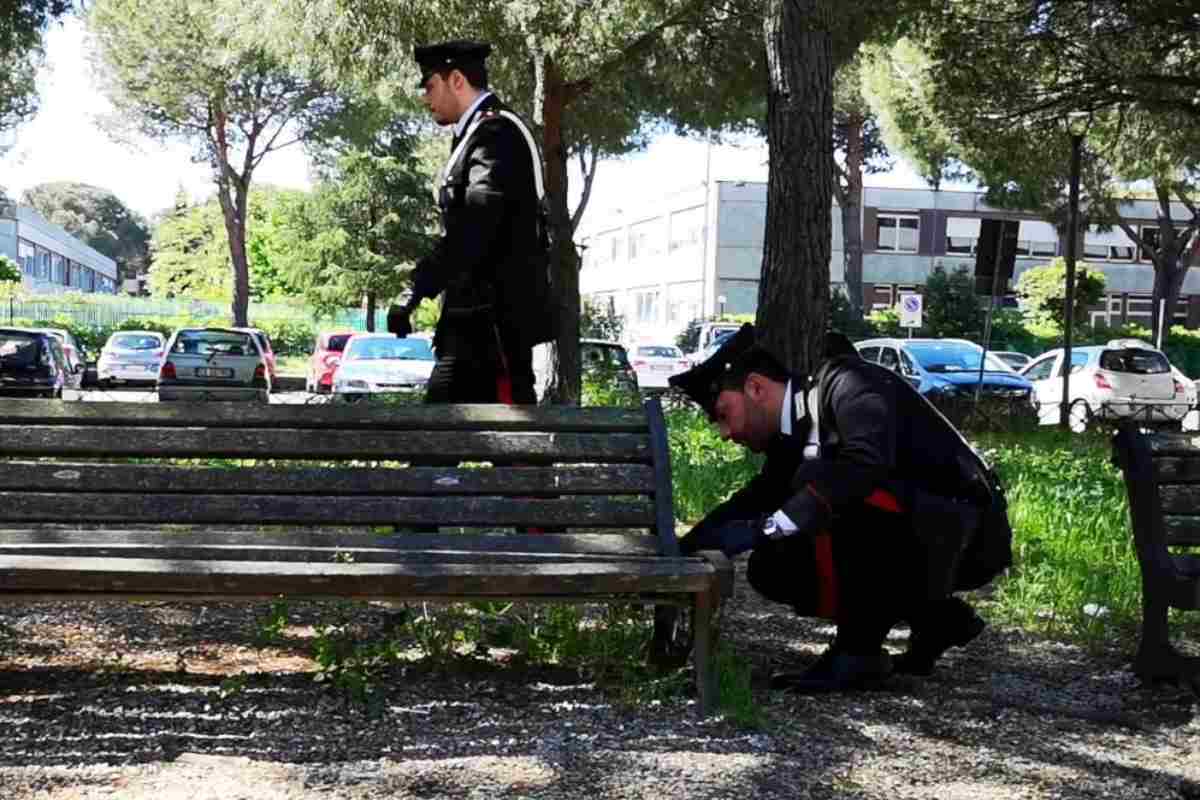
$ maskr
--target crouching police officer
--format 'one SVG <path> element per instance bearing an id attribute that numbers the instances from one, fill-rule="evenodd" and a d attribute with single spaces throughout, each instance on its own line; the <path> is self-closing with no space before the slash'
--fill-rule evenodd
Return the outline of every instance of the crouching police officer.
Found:
<path id="1" fill-rule="evenodd" d="M 487 44 L 469 41 L 451 41 L 414 49 L 425 103 L 437 124 L 455 127 L 450 156 L 436 185 L 444 232 L 431 253 L 416 264 L 410 302 L 389 309 L 387 330 L 402 337 L 411 333 L 411 314 L 422 299 L 443 295 L 442 308 L 433 343 L 437 357 L 425 398 L 428 403 L 536 403 L 531 347 L 553 336 L 546 309 L 547 241 L 541 202 L 544 195 L 541 158 L 528 126 L 489 90 L 485 61 L 492 48 Z"/>
<path id="2" fill-rule="evenodd" d="M 946 649 L 967 644 L 981 632 L 985 623 L 951 591 L 975 588 L 992 579 L 1011 563 L 1011 536 L 1001 490 L 990 470 L 957 431 L 898 374 L 861 360 L 845 338 L 835 333 L 826 340 L 826 356 L 811 380 L 790 374 L 755 338 L 753 326 L 745 325 L 707 361 L 669 380 L 703 407 L 724 438 L 767 456 L 761 473 L 711 512 L 680 542 L 684 553 L 717 548 L 732 556 L 750 549 L 747 581 L 767 598 L 791 605 L 798 614 L 835 620 L 838 634 L 826 652 L 809 669 L 773 675 L 771 686 L 801 692 L 849 690 L 876 684 L 895 672 L 928 675 Z M 906 620 L 912 631 L 907 652 L 893 660 L 882 646 L 891 627 Z"/>

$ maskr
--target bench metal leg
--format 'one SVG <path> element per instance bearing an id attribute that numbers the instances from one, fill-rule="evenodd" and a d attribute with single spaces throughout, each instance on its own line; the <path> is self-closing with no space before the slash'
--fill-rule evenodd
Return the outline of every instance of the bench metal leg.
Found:
<path id="1" fill-rule="evenodd" d="M 1145 681 L 1168 681 L 1187 684 L 1200 695 L 1200 658 L 1186 656 L 1178 652 L 1170 642 L 1168 624 L 1168 604 L 1153 592 L 1143 595 L 1143 616 L 1140 642 L 1133 664 L 1133 672 Z"/>
<path id="2" fill-rule="evenodd" d="M 695 672 L 701 712 L 705 717 L 715 713 L 718 699 L 718 677 L 716 673 L 715 657 L 717 634 L 716 615 L 719 605 L 720 596 L 715 590 L 710 589 L 694 595 L 693 615 Z"/>

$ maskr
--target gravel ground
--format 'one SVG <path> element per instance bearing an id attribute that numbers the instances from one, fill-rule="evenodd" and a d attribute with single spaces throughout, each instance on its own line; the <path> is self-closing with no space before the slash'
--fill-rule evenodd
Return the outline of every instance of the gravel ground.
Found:
<path id="1" fill-rule="evenodd" d="M 1139 686 L 1122 652 L 1096 655 L 992 625 L 968 649 L 949 653 L 937 675 L 927 679 L 896 679 L 885 691 L 804 698 L 766 689 L 770 670 L 809 663 L 829 639 L 829 629 L 760 600 L 739 577 L 737 598 L 723 610 L 722 635 L 754 666 L 754 697 L 766 722 L 758 729 L 742 729 L 726 719 L 702 719 L 689 696 L 625 706 L 614 695 L 562 670 L 523 667 L 483 658 L 442 669 L 419 662 L 390 672 L 374 713 L 315 682 L 308 636 L 321 608 L 295 605 L 298 617 L 285 646 L 261 647 L 254 638 L 267 604 L 236 605 L 39 603 L 0 606 L 0 799 L 251 800 L 350 798 L 940 798 L 1200 798 L 1200 732 L 1194 696 L 1177 689 Z M 365 626 L 384 625 L 383 610 L 372 610 Z M 891 644 L 904 646 L 902 631 Z"/>

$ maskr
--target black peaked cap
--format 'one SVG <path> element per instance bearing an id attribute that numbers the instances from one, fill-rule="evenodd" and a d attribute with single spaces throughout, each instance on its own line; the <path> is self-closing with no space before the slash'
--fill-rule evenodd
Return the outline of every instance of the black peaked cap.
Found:
<path id="1" fill-rule="evenodd" d="M 482 64 L 491 52 L 491 44 L 468 40 L 453 40 L 414 48 L 414 57 L 421 71 L 421 77 L 417 88 L 422 88 L 427 80 L 436 72 L 449 69 Z"/>
<path id="2" fill-rule="evenodd" d="M 722 377 L 738 363 L 755 347 L 754 325 L 746 322 L 738 331 L 727 337 L 718 350 L 705 361 L 684 372 L 671 376 L 668 380 L 671 386 L 682 391 L 692 400 L 702 407 L 710 417 L 714 417 L 716 400 L 722 389 Z"/>

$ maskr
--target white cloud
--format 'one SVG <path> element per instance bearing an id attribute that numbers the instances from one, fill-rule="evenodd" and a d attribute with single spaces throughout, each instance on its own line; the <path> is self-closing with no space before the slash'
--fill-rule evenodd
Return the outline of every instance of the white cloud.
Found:
<path id="1" fill-rule="evenodd" d="M 72 19 L 52 28 L 47 37 L 47 66 L 39 77 L 41 108 L 35 119 L 16 130 L 12 148 L 0 160 L 0 183 L 13 197 L 39 183 L 55 181 L 78 181 L 110 190 L 127 205 L 147 216 L 172 205 L 179 185 L 196 201 L 214 192 L 208 164 L 191 162 L 192 147 L 181 143 L 162 144 L 144 139 L 135 148 L 115 143 L 97 127 L 96 117 L 109 113 L 112 108 L 94 84 L 85 49 L 87 45 L 82 22 Z M 309 186 L 307 158 L 299 145 L 268 155 L 255 175 L 255 182 L 302 188 Z"/>

